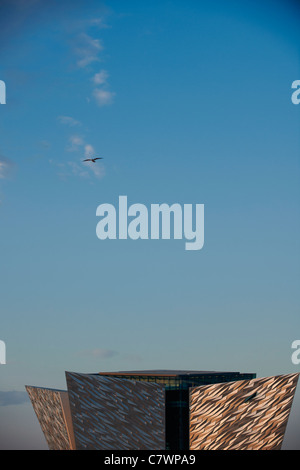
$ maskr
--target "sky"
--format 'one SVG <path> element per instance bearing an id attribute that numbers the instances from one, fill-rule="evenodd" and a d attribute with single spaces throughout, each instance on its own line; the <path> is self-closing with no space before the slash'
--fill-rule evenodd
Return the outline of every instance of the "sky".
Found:
<path id="1" fill-rule="evenodd" d="M 259 377 L 300 372 L 300 366 L 291 361 L 293 341 L 300 339 L 299 249 L 300 233 L 300 107 L 291 102 L 293 80 L 300 80 L 300 10 L 296 1 L 204 1 L 91 1 L 2 0 L 0 4 L 0 79 L 6 83 L 6 105 L 0 105 L 0 287 L 1 291 L 0 338 L 6 344 L 6 364 L 0 365 L 0 449 L 47 449 L 45 441 L 25 391 L 25 385 L 66 389 L 65 371 L 88 372 L 143 369 L 182 369 L 253 372 Z M 107 202 L 117 208 L 120 195 L 128 196 L 128 204 L 205 204 L 205 243 L 201 250 L 185 251 L 184 240 L 98 240 L 96 207 Z M 287 449 L 300 449 L 300 391 L 298 386 L 283 446 Z M 83 162 L 89 156 L 104 157 L 95 164 Z"/>

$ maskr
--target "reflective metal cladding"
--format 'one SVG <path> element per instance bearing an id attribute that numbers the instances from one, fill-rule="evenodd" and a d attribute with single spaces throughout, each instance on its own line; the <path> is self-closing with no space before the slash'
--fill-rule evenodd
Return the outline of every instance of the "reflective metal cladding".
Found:
<path id="1" fill-rule="evenodd" d="M 235 372 L 175 371 L 130 371 L 92 374 L 66 372 L 67 391 L 55 390 L 38 387 L 25 386 L 50 450 L 224 450 L 277 450 L 281 448 L 299 374 L 288 374 L 256 379 L 254 374 L 242 374 Z"/>
<path id="2" fill-rule="evenodd" d="M 190 393 L 190 450 L 279 450 L 282 444 L 299 374 L 288 374 L 290 375 L 277 376 L 217 385 L 191 388 Z"/>
<path id="3" fill-rule="evenodd" d="M 89 449 L 106 450 L 138 450 L 165 449 L 165 394 L 164 387 L 154 383 L 148 383 L 119 379 L 97 375 L 90 375 L 67 373 L 66 375 L 70 401 L 70 405 L 73 422 L 76 445 L 76 449 L 81 450 Z"/>
<path id="4" fill-rule="evenodd" d="M 44 388 L 26 386 L 26 389 L 43 432 L 48 446 L 50 450 L 66 450 L 75 449 L 73 430 L 72 422 L 70 414 L 68 394 L 66 391 L 55 390 Z"/>

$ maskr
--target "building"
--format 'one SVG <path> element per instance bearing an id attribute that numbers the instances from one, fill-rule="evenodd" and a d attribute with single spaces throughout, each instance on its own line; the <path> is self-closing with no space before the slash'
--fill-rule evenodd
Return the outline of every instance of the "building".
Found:
<path id="1" fill-rule="evenodd" d="M 123 372 L 101 373 L 101 376 L 113 377 L 121 379 L 137 380 L 149 383 L 154 383 L 162 385 L 165 390 L 165 426 L 166 450 L 184 450 L 189 449 L 189 388 L 211 384 L 250 379 L 255 378 L 255 374 L 241 374 L 237 372 L 190 371 L 149 370 L 151 371 L 131 371 Z"/>
<path id="2" fill-rule="evenodd" d="M 150 370 L 140 371 L 105 372 L 94 374 L 66 372 L 67 391 L 25 386 L 47 442 L 49 449 L 74 450 L 94 449 L 101 450 L 229 450 L 233 449 L 242 450 L 277 450 L 281 447 L 298 379 L 299 374 L 289 374 L 257 379 L 254 373 L 200 371 L 186 371 Z"/>

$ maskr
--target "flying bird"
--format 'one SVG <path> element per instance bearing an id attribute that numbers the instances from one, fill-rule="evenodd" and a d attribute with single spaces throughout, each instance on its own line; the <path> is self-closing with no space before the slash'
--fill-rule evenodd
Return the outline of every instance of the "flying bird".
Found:
<path id="1" fill-rule="evenodd" d="M 86 161 L 90 161 L 94 162 L 99 159 L 104 159 L 101 157 L 96 157 L 98 158 L 93 158 L 82 160 L 85 162 Z"/>

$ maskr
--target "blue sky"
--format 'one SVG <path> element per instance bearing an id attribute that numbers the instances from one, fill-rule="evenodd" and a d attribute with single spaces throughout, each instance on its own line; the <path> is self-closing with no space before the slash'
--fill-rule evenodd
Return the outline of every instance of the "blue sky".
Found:
<path id="1" fill-rule="evenodd" d="M 0 407 L 2 448 L 13 447 L 40 448 L 45 445 L 29 403 L 14 399 L 26 384 L 65 388 L 64 370 L 86 372 L 156 368 L 256 371 L 258 377 L 300 371 L 291 361 L 291 343 L 299 337 L 299 234 L 299 179 L 300 107 L 291 104 L 291 83 L 300 77 L 299 48 L 299 12 L 296 1 L 242 1 L 157 1 L 57 2 L 2 1 L 0 27 L 0 77 L 7 86 L 7 104 L 0 107 L 0 141 L 1 311 L 0 338 L 7 343 L 7 364 L 0 367 L 0 392 L 12 392 Z M 119 195 L 127 195 L 129 203 L 205 204 L 205 244 L 201 251 L 185 252 L 183 240 L 99 240 L 96 236 L 96 208 L 102 202 L 117 205 Z M 300 397 L 298 391 L 287 437 L 290 446 L 300 445 L 294 436 L 299 433 Z M 104 160 L 92 166 L 81 162 L 87 154 L 103 155 Z"/>

